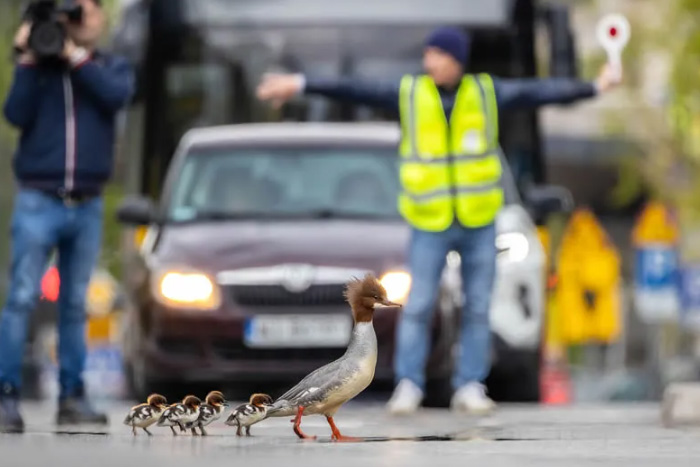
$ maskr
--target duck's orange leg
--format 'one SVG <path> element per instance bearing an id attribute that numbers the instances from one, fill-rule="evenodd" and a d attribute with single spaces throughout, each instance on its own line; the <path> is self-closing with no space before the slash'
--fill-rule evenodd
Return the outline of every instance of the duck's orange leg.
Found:
<path id="1" fill-rule="evenodd" d="M 334 422 L 333 418 L 327 415 L 327 420 L 331 428 L 332 432 L 332 439 L 336 441 L 347 442 L 360 441 L 360 438 L 352 437 L 345 436 L 341 434 Z"/>
<path id="2" fill-rule="evenodd" d="M 300 406 L 297 410 L 297 414 L 294 420 L 294 424 L 293 428 L 295 433 L 299 438 L 308 440 L 312 440 L 316 439 L 316 436 L 308 436 L 303 433 L 300 428 L 300 424 L 302 416 L 304 411 L 304 407 Z"/>

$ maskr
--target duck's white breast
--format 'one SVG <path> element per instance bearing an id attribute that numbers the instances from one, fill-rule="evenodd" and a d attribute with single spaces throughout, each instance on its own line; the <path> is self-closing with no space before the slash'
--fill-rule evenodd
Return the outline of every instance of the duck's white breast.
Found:
<path id="1" fill-rule="evenodd" d="M 341 381 L 337 386 L 330 390 L 324 396 L 323 401 L 315 405 L 312 410 L 313 413 L 323 413 L 329 415 L 333 415 L 342 404 L 355 397 L 368 387 L 373 380 L 376 366 L 377 356 L 376 352 L 368 355 L 359 361 L 355 371 L 346 379 Z"/>

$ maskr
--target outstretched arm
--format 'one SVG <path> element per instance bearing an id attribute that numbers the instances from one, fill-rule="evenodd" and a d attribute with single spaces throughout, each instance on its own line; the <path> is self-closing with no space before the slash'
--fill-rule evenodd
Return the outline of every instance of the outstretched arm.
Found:
<path id="1" fill-rule="evenodd" d="M 499 108 L 503 110 L 534 108 L 549 104 L 569 104 L 577 101 L 594 97 L 615 87 L 620 82 L 611 75 L 610 68 L 605 66 L 595 82 L 591 82 L 562 78 L 540 79 L 533 78 L 527 79 L 494 79 L 494 87 Z"/>
<path id="2" fill-rule="evenodd" d="M 398 112 L 399 102 L 399 83 L 389 83 L 362 81 L 349 78 L 331 79 L 313 78 L 309 77 L 302 80 L 302 91 L 306 94 L 312 94 L 324 96 L 333 99 L 346 102 L 374 107 Z"/>
<path id="3" fill-rule="evenodd" d="M 494 79 L 494 88 L 499 109 L 506 110 L 533 108 L 548 104 L 567 104 L 593 97 L 598 93 L 594 83 L 568 79 L 558 79 Z"/>
<path id="4" fill-rule="evenodd" d="M 399 83 L 381 83 L 356 80 L 351 78 L 331 79 L 313 78 L 295 74 L 271 74 L 265 76 L 257 91 L 257 95 L 259 99 L 272 102 L 275 107 L 279 107 L 294 96 L 300 94 L 320 95 L 340 101 L 390 110 L 398 112 L 399 92 Z"/>

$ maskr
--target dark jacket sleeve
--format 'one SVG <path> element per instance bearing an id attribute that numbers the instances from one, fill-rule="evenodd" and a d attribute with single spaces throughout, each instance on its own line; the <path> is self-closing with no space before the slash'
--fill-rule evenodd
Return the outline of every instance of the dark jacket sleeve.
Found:
<path id="1" fill-rule="evenodd" d="M 110 60 L 107 65 L 101 65 L 89 60 L 72 71 L 74 82 L 89 94 L 103 107 L 105 111 L 115 113 L 125 106 L 130 100 L 134 91 L 134 75 L 132 67 L 127 60 L 116 57 Z"/>
<path id="2" fill-rule="evenodd" d="M 22 129 L 31 125 L 38 111 L 40 95 L 39 90 L 39 80 L 40 70 L 36 67 L 32 65 L 17 65 L 15 69 L 12 84 L 4 105 L 4 114 L 9 123 L 18 128 Z"/>
<path id="3" fill-rule="evenodd" d="M 327 79 L 307 77 L 304 90 L 305 94 L 314 94 L 345 102 L 390 110 L 398 113 L 399 109 L 399 94 L 400 82 L 392 83 L 366 82 L 350 78 L 334 79 Z"/>
<path id="4" fill-rule="evenodd" d="M 497 102 L 500 109 L 504 110 L 534 108 L 548 104 L 569 104 L 579 100 L 595 97 L 597 93 L 595 86 L 592 82 L 586 82 L 577 80 L 561 78 L 543 79 L 501 79 L 493 78 Z"/>

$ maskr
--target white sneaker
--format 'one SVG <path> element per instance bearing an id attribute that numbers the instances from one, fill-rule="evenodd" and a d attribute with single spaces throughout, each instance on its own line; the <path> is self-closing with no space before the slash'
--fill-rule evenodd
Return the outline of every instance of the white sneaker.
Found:
<path id="1" fill-rule="evenodd" d="M 407 415 L 416 412 L 420 406 L 424 396 L 423 391 L 411 381 L 403 378 L 399 383 L 395 389 L 391 398 L 387 404 L 387 408 L 390 413 L 394 415 Z"/>
<path id="2" fill-rule="evenodd" d="M 481 415 L 487 414 L 496 408 L 496 404 L 486 394 L 486 389 L 484 385 L 477 383 L 469 383 L 457 390 L 451 401 L 451 410 L 458 412 L 463 412 Z"/>

